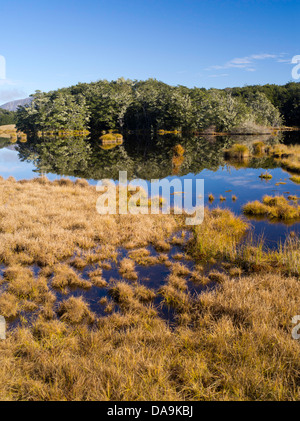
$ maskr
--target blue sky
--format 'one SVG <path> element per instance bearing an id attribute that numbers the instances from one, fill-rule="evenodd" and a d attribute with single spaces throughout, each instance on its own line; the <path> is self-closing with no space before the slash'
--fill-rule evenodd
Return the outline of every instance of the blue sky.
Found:
<path id="1" fill-rule="evenodd" d="M 173 85 L 223 88 L 233 86 L 272 83 L 283 84 L 291 80 L 291 57 L 300 54 L 299 33 L 300 0 L 248 0 L 250 1 L 215 0 L 59 0 L 8 0 L 0 3 L 1 32 L 0 53 L 6 60 L 6 80 L 0 79 L 0 103 L 24 97 L 38 89 L 45 91 L 82 82 L 89 82 L 104 78 L 110 80 L 120 77 L 135 79 L 145 79 L 152 77 Z"/>

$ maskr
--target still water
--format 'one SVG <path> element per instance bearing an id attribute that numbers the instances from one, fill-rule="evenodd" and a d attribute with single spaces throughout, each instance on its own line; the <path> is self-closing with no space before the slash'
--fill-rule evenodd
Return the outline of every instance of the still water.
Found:
<path id="1" fill-rule="evenodd" d="M 156 136 L 125 136 L 123 144 L 101 147 L 100 141 L 81 137 L 60 138 L 56 137 L 29 140 L 25 143 L 11 144 L 6 139 L 0 139 L 0 175 L 5 178 L 12 176 L 17 180 L 30 179 L 45 173 L 50 180 L 68 176 L 72 180 L 84 178 L 94 185 L 100 180 L 106 178 L 119 180 L 119 171 L 128 171 L 128 181 L 142 179 L 149 184 L 151 179 L 178 178 L 182 181 L 186 179 L 204 179 L 204 204 L 209 208 L 219 207 L 229 208 L 237 214 L 241 214 L 243 205 L 249 201 L 259 200 L 266 194 L 287 196 L 291 194 L 300 196 L 300 186 L 290 181 L 290 174 L 279 167 L 275 160 L 265 156 L 247 159 L 242 161 L 225 161 L 224 150 L 234 143 L 250 144 L 258 140 L 268 144 L 285 143 L 300 143 L 300 135 L 287 133 L 276 137 L 232 136 L 181 137 L 174 135 Z M 279 241 L 283 241 L 289 231 L 300 233 L 300 222 L 285 223 L 276 221 L 272 222 L 261 219 L 251 219 L 254 236 L 263 235 L 269 247 L 273 247 Z M 185 149 L 181 160 L 174 161 L 174 146 L 179 144 Z M 266 181 L 258 177 L 267 168 L 273 179 Z M 210 193 L 216 198 L 212 203 L 207 199 Z M 194 195 L 193 191 L 185 191 L 185 196 Z M 219 200 L 220 195 L 226 198 L 222 201 Z M 236 201 L 232 200 L 232 195 L 237 196 Z"/>

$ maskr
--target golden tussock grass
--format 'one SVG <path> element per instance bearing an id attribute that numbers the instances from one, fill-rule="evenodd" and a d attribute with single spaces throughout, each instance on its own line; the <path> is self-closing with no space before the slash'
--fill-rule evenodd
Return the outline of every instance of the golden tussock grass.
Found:
<path id="1" fill-rule="evenodd" d="M 135 265 L 134 261 L 128 258 L 125 258 L 121 260 L 120 263 L 119 273 L 125 278 L 133 280 L 137 280 L 138 278 L 137 272 L 135 270 Z"/>
<path id="2" fill-rule="evenodd" d="M 239 277 L 241 276 L 243 272 L 241 268 L 237 267 L 233 267 L 231 268 L 230 268 L 228 272 L 229 272 L 230 277 L 236 278 L 234 277 Z"/>
<path id="3" fill-rule="evenodd" d="M 186 291 L 188 287 L 187 288 L 187 283 L 185 279 L 185 278 L 172 273 L 168 276 L 167 281 L 168 285 L 174 287 L 174 288 L 179 290 Z"/>
<path id="4" fill-rule="evenodd" d="M 82 187 L 76 183 L 60 182 L 42 184 L 34 181 L 18 182 L 0 180 L 0 196 L 1 200 L 0 213 L 0 259 L 4 264 L 25 263 L 29 262 L 42 266 L 53 265 L 72 257 L 76 252 L 80 255 L 92 255 L 99 244 L 103 250 L 102 257 L 99 250 L 99 259 L 109 259 L 108 250 L 104 250 L 106 245 L 115 250 L 117 246 L 122 246 L 130 241 L 134 248 L 152 243 L 168 237 L 178 226 L 176 219 L 166 215 L 99 215 L 96 210 L 96 204 L 99 194 L 93 186 Z"/>
<path id="5" fill-rule="evenodd" d="M 138 248 L 140 249 L 133 250 L 129 252 L 128 256 L 135 262 L 140 265 L 145 266 L 149 266 L 158 264 L 162 262 L 163 262 L 164 257 L 161 256 L 163 255 L 157 256 L 151 256 L 149 250 L 145 248 Z M 166 255 L 167 256 L 165 260 L 168 260 L 168 256 Z"/>
<path id="6" fill-rule="evenodd" d="M 84 321 L 90 324 L 94 322 L 95 318 L 89 309 L 88 304 L 84 301 L 82 297 L 71 297 L 61 303 L 58 310 L 58 314 L 61 316 L 61 320 L 71 324 L 78 324 Z"/>
<path id="7" fill-rule="evenodd" d="M 177 253 L 173 255 L 172 254 L 172 258 L 176 260 L 181 260 L 185 258 L 185 255 L 182 253 Z"/>
<path id="8" fill-rule="evenodd" d="M 155 241 L 153 245 L 156 250 L 157 251 L 162 252 L 169 251 L 171 247 L 169 243 L 166 241 L 161 239 L 157 239 L 159 240 Z"/>
<path id="9" fill-rule="evenodd" d="M 186 237 L 185 239 L 186 232 L 184 231 L 182 231 L 181 235 L 176 235 L 171 238 L 170 243 L 173 245 L 180 245 L 178 246 L 185 244 L 186 242 Z"/>
<path id="10" fill-rule="evenodd" d="M 287 145 L 281 144 L 277 145 L 270 149 L 269 153 L 273 156 L 278 159 L 278 161 L 282 167 L 287 170 L 292 172 L 299 173 L 300 171 L 300 145 Z"/>
<path id="11" fill-rule="evenodd" d="M 295 195 L 290 195 L 286 198 L 289 200 L 291 200 L 296 202 L 300 199 Z"/>
<path id="12" fill-rule="evenodd" d="M 265 173 L 261 173 L 259 177 L 259 178 L 268 180 L 271 179 L 272 179 L 272 175 L 266 171 Z"/>
<path id="13" fill-rule="evenodd" d="M 260 141 L 257 141 L 252 144 L 253 152 L 254 155 L 260 155 L 265 152 L 266 146 L 264 142 Z"/>
<path id="14" fill-rule="evenodd" d="M 298 184 L 300 184 L 300 176 L 292 175 L 294 176 L 290 177 L 290 180 L 295 183 Z"/>
<path id="15" fill-rule="evenodd" d="M 234 144 L 231 148 L 226 150 L 225 153 L 225 155 L 231 158 L 239 159 L 244 158 L 249 156 L 249 149 L 246 145 L 240 144 Z"/>
<path id="16" fill-rule="evenodd" d="M 267 195 L 263 197 L 262 202 L 255 200 L 257 201 L 247 203 L 243 208 L 243 212 L 248 215 L 258 215 L 265 216 L 272 219 L 273 218 L 287 220 L 300 218 L 300 207 L 295 204 L 291 204 L 288 200 L 295 201 L 291 196 L 289 200 L 285 198 L 284 196 L 269 196 Z"/>
<path id="17" fill-rule="evenodd" d="M 12 318 L 16 317 L 18 313 L 19 304 L 19 300 L 16 296 L 12 294 L 7 292 L 3 292 L 0 297 L 0 314 L 4 317 L 9 319 Z"/>
<path id="18" fill-rule="evenodd" d="M 183 263 L 175 262 L 176 263 L 172 263 L 170 269 L 171 269 L 171 273 L 177 276 L 186 276 L 190 274 L 190 271 Z"/>
<path id="19" fill-rule="evenodd" d="M 217 208 L 209 212 L 206 209 L 203 223 L 193 228 L 194 236 L 191 240 L 188 247 L 191 254 L 199 259 L 218 258 L 228 258 L 236 255 L 238 244 L 249 228 L 249 224 L 241 217 L 236 217 L 230 210 Z"/>
<path id="20" fill-rule="evenodd" d="M 106 287 L 108 284 L 102 275 L 103 275 L 102 268 L 99 268 L 95 270 L 88 273 L 88 275 L 93 285 L 102 288 Z"/>
<path id="21" fill-rule="evenodd" d="M 65 264 L 59 264 L 54 267 L 53 272 L 54 270 L 54 275 L 51 284 L 53 288 L 58 289 L 62 292 L 66 294 L 70 288 L 77 288 L 88 289 L 92 286 L 91 282 L 85 280 L 80 277 L 72 268 Z"/>
<path id="22" fill-rule="evenodd" d="M 276 274 L 263 274 L 243 277 L 231 280 L 227 278 L 215 291 L 205 292 L 193 298 L 189 294 L 170 285 L 162 287 L 160 292 L 166 304 L 175 308 L 178 325 L 172 330 L 166 322 L 160 319 L 152 308 L 142 304 L 144 293 L 123 282 L 117 282 L 111 290 L 111 295 L 121 307 L 121 313 L 114 313 L 98 321 L 99 329 L 88 329 L 86 324 L 93 320 L 87 306 L 81 298 L 72 298 L 63 303 L 59 310 L 64 320 L 46 321 L 39 317 L 31 328 L 22 326 L 9 334 L 7 340 L 0 342 L 1 358 L 6 363 L 0 365 L 0 399 L 51 400 L 281 400 L 298 400 L 300 396 L 298 381 L 299 369 L 299 344 L 291 337 L 291 318 L 298 313 L 300 285 L 296 278 L 286 278 Z"/>
<path id="23" fill-rule="evenodd" d="M 128 311 L 136 313 L 147 313 L 152 315 L 156 315 L 156 311 L 150 306 L 145 307 L 141 302 L 146 302 L 150 301 L 154 298 L 150 289 L 147 293 L 147 288 L 139 286 L 137 290 L 134 286 L 130 285 L 124 281 L 118 281 L 110 280 L 111 288 L 110 286 L 109 292 L 111 296 L 120 307 L 122 311 Z"/>
<path id="24" fill-rule="evenodd" d="M 213 271 L 209 273 L 208 278 L 212 281 L 217 283 L 221 283 L 225 282 L 226 278 L 226 275 L 223 273 L 217 271 Z"/>
<path id="25" fill-rule="evenodd" d="M 167 241 L 182 224 L 172 215 L 135 216 L 131 215 L 98 215 L 95 210 L 97 195 L 93 187 L 76 185 L 29 182 L 21 183 L 0 180 L 1 203 L 0 210 L 0 256 L 5 269 L 1 282 L 0 313 L 11 319 L 24 310 L 35 311 L 33 321 L 8 330 L 7 340 L 0 342 L 0 400 L 249 400 L 299 400 L 299 343 L 291 337 L 292 317 L 299 312 L 300 282 L 300 254 L 299 239 L 294 235 L 276 251 L 265 251 L 261 245 L 242 241 L 249 227 L 248 223 L 228 210 L 205 211 L 204 223 L 193 228 L 187 249 L 195 258 L 197 263 L 192 271 L 179 262 L 169 262 L 166 253 L 158 254 L 159 261 L 169 263 L 170 274 L 158 292 L 140 284 L 138 279 L 126 282 L 110 279 L 107 286 L 110 298 L 104 296 L 97 305 L 105 307 L 106 317 L 96 317 L 83 297 L 68 297 L 58 304 L 51 286 L 65 292 L 72 288 L 88 287 L 102 280 L 103 263 L 117 260 L 117 248 L 131 243 L 130 258 L 123 258 L 117 267 L 126 274 L 134 272 L 137 260 L 151 257 L 146 250 L 149 245 Z M 203 285 L 219 278 L 218 284 L 213 290 L 191 295 L 187 287 L 187 276 Z M 204 264 L 217 259 L 227 260 L 226 273 L 211 271 L 206 277 L 203 273 Z M 172 307 L 174 314 L 172 326 L 160 316 L 160 308 L 153 304 L 158 293 L 162 306 Z M 82 266 L 83 262 L 97 266 L 89 270 L 89 281 L 82 279 L 76 266 Z M 33 264 L 41 266 L 37 277 L 29 266 Z M 183 245 L 186 237 L 177 234 L 176 238 Z"/>

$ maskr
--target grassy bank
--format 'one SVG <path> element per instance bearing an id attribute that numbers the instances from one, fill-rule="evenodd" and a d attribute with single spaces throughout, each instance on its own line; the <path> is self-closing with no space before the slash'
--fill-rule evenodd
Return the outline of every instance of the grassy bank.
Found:
<path id="1" fill-rule="evenodd" d="M 299 343 L 291 337 L 292 317 L 299 313 L 299 248 L 294 238 L 272 254 L 245 237 L 251 228 L 243 218 L 237 218 L 228 210 L 206 211 L 204 223 L 191 230 L 189 241 L 181 218 L 170 215 L 99 215 L 96 211 L 96 203 L 99 193 L 85 182 L 64 180 L 51 183 L 45 179 L 22 182 L 0 179 L 0 257 L 4 268 L 1 280 L 0 311 L 9 321 L 19 320 L 18 327 L 9 330 L 7 339 L 0 342 L 0 400 L 222 400 L 295 400 L 300 398 L 299 377 Z M 155 289 L 142 282 L 137 269 L 137 264 L 145 266 L 164 265 L 170 269 L 162 285 Z M 108 293 L 96 304 L 105 308 L 106 316 L 97 315 L 84 293 L 92 288 L 103 289 Z M 171 307 L 175 317 L 170 325 L 155 303 L 158 298 L 165 308 Z M 104 274 L 115 263 L 123 279 L 105 279 Z M 191 283 L 204 286 L 210 283 L 214 287 L 199 294 L 191 294 L 189 287 Z M 187 254 L 195 258 L 195 267 L 190 271 L 181 261 Z M 181 248 L 172 262 L 168 259 L 168 252 L 173 244 Z M 156 257 L 150 255 L 149 245 L 157 251 Z M 128 249 L 128 258 L 122 255 L 120 249 Z M 75 290 L 81 291 L 78 297 L 69 293 Z M 58 300 L 58 293 L 66 298 Z"/>
<path id="2" fill-rule="evenodd" d="M 271 196 L 265 195 L 261 202 L 257 200 L 253 202 L 250 202 L 243 206 L 243 210 L 246 215 L 253 215 L 264 216 L 271 219 L 275 218 L 276 219 L 289 220 L 300 219 L 300 206 L 296 203 L 298 203 L 298 197 L 289 195 L 287 200 L 284 196 Z"/>

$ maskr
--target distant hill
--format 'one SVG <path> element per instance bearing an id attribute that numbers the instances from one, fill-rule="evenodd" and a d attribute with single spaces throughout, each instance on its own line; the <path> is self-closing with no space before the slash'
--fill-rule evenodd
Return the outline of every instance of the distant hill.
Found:
<path id="1" fill-rule="evenodd" d="M 19 106 L 23 106 L 27 104 L 31 103 L 32 99 L 33 98 L 27 98 L 23 99 L 17 100 L 9 102 L 8 102 L 0 106 L 0 108 L 4 109 L 8 111 L 16 111 L 18 107 Z"/>

